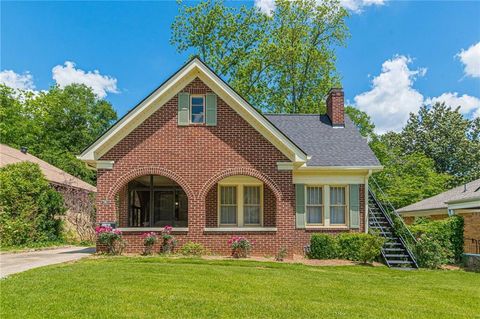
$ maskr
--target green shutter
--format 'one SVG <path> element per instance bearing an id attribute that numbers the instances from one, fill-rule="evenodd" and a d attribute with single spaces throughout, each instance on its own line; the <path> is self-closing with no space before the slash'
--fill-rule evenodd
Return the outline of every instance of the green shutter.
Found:
<path id="1" fill-rule="evenodd" d="M 211 126 L 216 126 L 217 122 L 217 95 L 212 93 L 208 93 L 206 96 L 206 125 Z"/>
<path id="2" fill-rule="evenodd" d="M 296 228 L 305 228 L 305 185 L 303 184 L 295 184 L 296 202 Z"/>
<path id="3" fill-rule="evenodd" d="M 177 115 L 178 125 L 182 125 L 182 126 L 190 124 L 189 123 L 189 118 L 190 98 L 190 94 L 185 92 L 181 92 L 179 93 L 178 94 L 178 113 Z"/>
<path id="4" fill-rule="evenodd" d="M 360 200 L 359 195 L 360 197 L 359 185 L 357 184 L 352 184 L 349 188 L 349 198 L 350 224 L 350 228 L 359 228 L 360 226 Z"/>

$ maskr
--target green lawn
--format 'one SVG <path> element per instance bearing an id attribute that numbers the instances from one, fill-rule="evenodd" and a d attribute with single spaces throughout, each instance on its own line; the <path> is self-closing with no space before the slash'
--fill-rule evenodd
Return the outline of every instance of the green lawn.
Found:
<path id="1" fill-rule="evenodd" d="M 52 266 L 32 270 L 0 281 L 1 297 L 0 318 L 189 318 L 193 317 L 210 318 L 252 318 L 256 317 L 283 318 L 468 318 L 480 318 L 480 274 L 457 271 L 416 271 L 412 272 L 393 270 L 383 267 L 354 266 L 322 267 L 275 263 L 266 263 L 246 261 L 209 261 L 193 259 L 181 259 L 116 257 L 110 258 L 87 259 L 76 263 Z"/>

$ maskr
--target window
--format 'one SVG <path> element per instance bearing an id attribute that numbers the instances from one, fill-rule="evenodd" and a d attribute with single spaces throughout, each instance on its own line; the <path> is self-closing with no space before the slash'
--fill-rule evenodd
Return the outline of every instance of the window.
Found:
<path id="1" fill-rule="evenodd" d="M 218 217 L 218 226 L 233 227 L 263 227 L 263 183 L 259 180 L 253 177 L 237 175 L 225 178 L 218 183 L 217 193 Z"/>
<path id="2" fill-rule="evenodd" d="M 307 186 L 306 189 L 306 220 L 307 224 L 323 224 L 323 192 L 322 194 L 323 189 L 322 187 L 312 186 Z"/>
<path id="3" fill-rule="evenodd" d="M 243 191 L 244 189 L 244 205 L 243 209 L 244 213 L 244 225 L 260 225 L 261 201 L 261 186 L 244 186 Z"/>
<path id="4" fill-rule="evenodd" d="M 347 209 L 346 200 L 346 187 L 330 187 L 330 223 L 333 225 L 346 225 L 346 207 Z"/>
<path id="5" fill-rule="evenodd" d="M 237 186 L 220 186 L 220 224 L 225 225 L 237 225 Z"/>
<path id="6" fill-rule="evenodd" d="M 191 123 L 196 124 L 200 124 L 205 122 L 205 97 L 203 96 L 195 96 L 195 95 L 191 97 L 190 109 L 191 119 Z"/>

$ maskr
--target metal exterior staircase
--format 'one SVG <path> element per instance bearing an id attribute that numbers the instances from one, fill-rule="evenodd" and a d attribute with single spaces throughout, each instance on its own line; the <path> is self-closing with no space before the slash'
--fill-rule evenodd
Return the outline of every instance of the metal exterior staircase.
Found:
<path id="1" fill-rule="evenodd" d="M 413 270 L 418 268 L 414 255 L 411 250 L 412 244 L 417 242 L 406 226 L 401 218 L 391 206 L 392 211 L 387 210 L 387 205 L 383 204 L 378 200 L 373 191 L 369 188 L 368 209 L 368 215 L 369 231 L 377 233 L 386 239 L 386 241 L 382 249 L 382 256 L 388 267 L 405 270 Z"/>

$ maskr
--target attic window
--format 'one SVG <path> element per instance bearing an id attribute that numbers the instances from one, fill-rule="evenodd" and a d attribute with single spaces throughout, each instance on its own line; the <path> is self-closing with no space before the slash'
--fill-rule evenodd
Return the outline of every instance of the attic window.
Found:
<path id="1" fill-rule="evenodd" d="M 201 124 L 205 123 L 205 97 L 202 95 L 192 95 L 191 97 L 190 110 L 190 119 L 192 124 Z"/>

